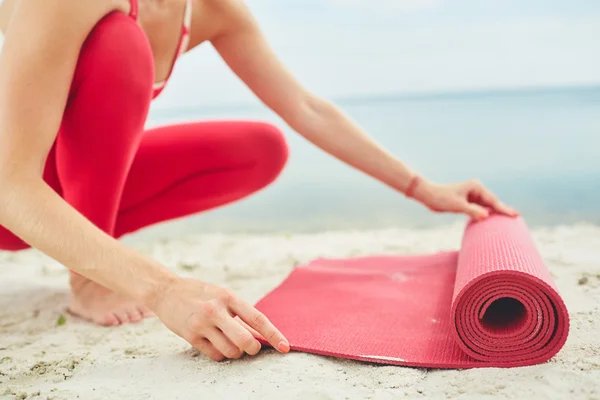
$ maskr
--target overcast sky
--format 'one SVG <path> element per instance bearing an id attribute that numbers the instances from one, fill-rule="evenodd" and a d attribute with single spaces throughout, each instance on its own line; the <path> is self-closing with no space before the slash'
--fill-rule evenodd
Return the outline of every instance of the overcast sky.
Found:
<path id="1" fill-rule="evenodd" d="M 275 51 L 308 88 L 327 97 L 354 96 L 364 94 L 431 92 L 514 87 L 600 83 L 600 0 L 245 0 L 260 22 Z M 210 45 L 206 44 L 186 55 L 179 61 L 167 89 L 152 106 L 158 109 L 234 103 L 249 103 L 257 101 L 228 69 Z"/>
<path id="2" fill-rule="evenodd" d="M 275 51 L 308 88 L 327 97 L 354 96 L 364 94 L 431 92 L 514 87 L 600 83 L 600 0 L 245 0 L 260 22 Z M 252 103 L 257 101 L 228 69 L 210 45 L 206 44 L 186 55 L 179 61 L 167 89 L 153 105 L 155 109 L 190 107 L 200 105 Z"/>
<path id="3" fill-rule="evenodd" d="M 404 92 L 424 92 L 534 86 L 600 83 L 600 0 L 245 0 L 260 22 L 275 51 L 308 88 L 327 97 Z M 179 61 L 167 89 L 153 105 L 155 109 L 190 107 L 198 105 L 256 102 L 254 98 L 228 69 L 210 45 L 206 44 L 186 55 Z"/>
<path id="4" fill-rule="evenodd" d="M 600 83 L 600 0 L 594 0 L 267 0 L 246 0 L 260 22 L 276 52 L 307 87 L 320 94 L 329 97 L 377 93 L 437 91 L 590 83 Z M 166 92 L 154 103 L 154 109 L 213 104 L 254 102 L 254 98 L 231 73 L 208 44 L 182 57 Z"/>

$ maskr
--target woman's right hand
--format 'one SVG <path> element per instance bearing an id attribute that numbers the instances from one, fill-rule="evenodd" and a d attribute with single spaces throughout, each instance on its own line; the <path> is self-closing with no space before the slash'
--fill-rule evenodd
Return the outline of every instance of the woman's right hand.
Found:
<path id="1" fill-rule="evenodd" d="M 215 361 L 220 361 L 226 358 L 233 359 L 239 358 L 244 354 L 255 355 L 261 350 L 261 344 L 255 337 L 256 333 L 260 334 L 269 344 L 282 353 L 287 353 L 290 349 L 288 341 L 262 313 L 230 291 L 195 279 L 176 277 L 163 291 L 150 307 L 168 328 L 187 341 L 198 350 Z M 252 334 L 251 329 L 257 331 Z"/>

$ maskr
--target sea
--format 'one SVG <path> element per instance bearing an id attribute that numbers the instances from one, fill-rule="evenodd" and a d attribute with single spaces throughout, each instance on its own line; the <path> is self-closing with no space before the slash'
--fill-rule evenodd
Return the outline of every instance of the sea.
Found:
<path id="1" fill-rule="evenodd" d="M 383 95 L 333 99 L 336 104 L 378 142 L 418 172 L 437 182 L 448 183 L 478 178 L 504 201 L 518 209 L 530 226 L 551 226 L 581 223 L 600 224 L 600 86 L 541 88 L 406 95 Z M 293 131 L 271 111 L 257 102 L 256 104 L 156 110 L 150 114 L 150 123 L 156 125 L 187 121 L 224 119 L 271 121 L 284 130 L 292 153 L 285 170 L 272 185 L 245 199 L 214 210 L 151 228 L 147 234 L 153 236 L 215 232 L 231 233 L 296 232 L 379 229 L 406 227 L 427 227 L 453 223 L 465 216 L 433 213 L 384 185 L 325 153 Z"/>

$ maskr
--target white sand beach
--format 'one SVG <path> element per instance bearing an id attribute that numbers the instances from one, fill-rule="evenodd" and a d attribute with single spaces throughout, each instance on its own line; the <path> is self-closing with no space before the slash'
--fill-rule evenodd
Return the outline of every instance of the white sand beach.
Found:
<path id="1" fill-rule="evenodd" d="M 0 253 L 0 399 L 309 399 L 395 399 L 399 398 L 458 399 L 600 399 L 600 228 L 589 224 L 560 227 L 534 229 L 532 233 L 568 307 L 572 324 L 569 339 L 560 353 L 547 364 L 515 369 L 429 370 L 371 364 L 298 353 L 283 355 L 267 350 L 252 358 L 216 363 L 190 350 L 190 346 L 165 328 L 156 319 L 116 328 L 100 328 L 64 313 L 68 298 L 67 271 L 60 265 L 35 251 Z M 394 230 L 287 235 L 203 235 L 144 243 L 128 237 L 131 244 L 181 273 L 233 289 L 248 301 L 255 302 L 282 281 L 298 263 L 305 263 L 317 257 L 345 257 L 376 254 L 404 254 L 429 252 L 459 248 L 463 224 L 455 225 L 424 230 Z M 66 317 L 64 324 L 57 324 L 62 314 Z"/>

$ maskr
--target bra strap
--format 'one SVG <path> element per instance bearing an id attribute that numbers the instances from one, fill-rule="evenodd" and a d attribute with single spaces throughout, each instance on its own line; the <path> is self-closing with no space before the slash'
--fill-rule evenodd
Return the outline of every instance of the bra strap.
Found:
<path id="1" fill-rule="evenodd" d="M 133 19 L 137 21 L 138 13 L 138 0 L 130 0 L 131 4 L 131 10 L 129 16 L 133 18 Z"/>

